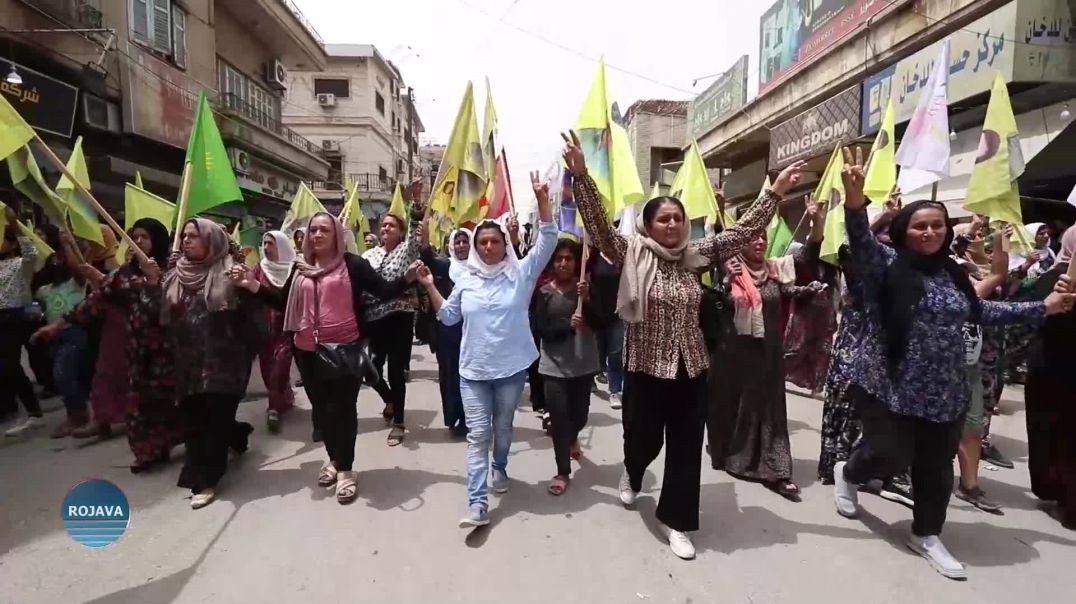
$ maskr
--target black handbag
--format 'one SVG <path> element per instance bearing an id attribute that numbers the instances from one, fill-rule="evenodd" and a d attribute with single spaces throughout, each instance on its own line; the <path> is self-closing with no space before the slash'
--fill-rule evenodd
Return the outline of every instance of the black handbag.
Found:
<path id="1" fill-rule="evenodd" d="M 719 272 L 715 271 L 712 277 L 713 285 L 703 285 L 700 308 L 700 325 L 708 352 L 712 354 L 728 344 L 732 340 L 734 309 L 732 300 Z"/>
<path id="2" fill-rule="evenodd" d="M 336 379 L 348 377 L 357 377 L 371 380 L 375 383 L 380 379 L 379 373 L 371 361 L 368 352 L 368 342 L 361 338 L 353 342 L 345 343 L 320 343 L 320 303 L 318 282 L 314 279 L 314 316 L 313 335 L 315 343 L 314 353 L 318 363 L 318 372 L 323 379 Z"/>

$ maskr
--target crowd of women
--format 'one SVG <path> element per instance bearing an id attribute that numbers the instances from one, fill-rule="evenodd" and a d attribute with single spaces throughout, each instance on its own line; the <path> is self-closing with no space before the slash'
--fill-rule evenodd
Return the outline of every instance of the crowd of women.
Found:
<path id="1" fill-rule="evenodd" d="M 268 391 L 267 430 L 275 433 L 294 402 L 291 369 L 294 362 L 313 412 L 313 440 L 325 442 L 326 462 L 313 479 L 348 504 L 359 495 L 355 462 L 358 392 L 365 382 L 381 397 L 389 447 L 405 441 L 409 362 L 416 335 L 436 352 L 445 428 L 466 441 L 467 509 L 461 527 L 489 524 L 489 491 L 507 493 L 514 416 L 528 381 L 535 410 L 542 411 L 553 445 L 551 496 L 567 494 L 596 380 L 609 384 L 611 407 L 623 408 L 624 466 L 617 490 L 625 507 L 636 503 L 646 469 L 665 448 L 665 465 L 656 515 L 675 555 L 688 560 L 696 555 L 689 533 L 698 530 L 703 437 L 712 467 L 798 502 L 786 410 L 785 381 L 824 396 L 818 476 L 833 489 L 837 513 L 854 518 L 860 489 L 879 484 L 880 493 L 914 508 L 908 545 L 948 578 L 963 578 L 967 571 L 939 540 L 953 487 L 953 457 L 960 461 L 956 496 L 988 512 L 1001 512 L 977 482 L 980 459 L 1003 462 L 986 439 L 1006 381 L 1024 375 L 1032 487 L 1038 497 L 1055 502 L 1064 526 L 1076 529 L 1076 411 L 1067 404 L 1076 394 L 1071 350 L 1076 324 L 1067 270 L 1076 246 L 1076 229 L 1052 241 L 1044 224 L 1027 225 L 1037 249 L 1022 255 L 1006 252 L 1012 227 L 990 230 L 983 216 L 955 228 L 943 204 L 921 201 L 903 206 L 895 190 L 873 222 L 867 218 L 861 154 L 845 151 L 844 183 L 847 243 L 839 248 L 840 269 L 821 260 L 826 208 L 807 200 L 808 241 L 770 258 L 766 230 L 781 201 L 798 186 L 803 163 L 782 170 L 738 221 L 692 241 L 683 205 L 673 196 L 646 201 L 628 235 L 609 220 L 574 133 L 565 139 L 565 194 L 575 198 L 590 245 L 558 236 L 546 183 L 531 175 L 539 218 L 530 238 L 522 235 L 514 216 L 451 233 L 443 257 L 430 246 L 419 207 L 411 217 L 386 214 L 362 255 L 351 253 L 355 237 L 331 214 L 319 213 L 293 234 L 266 232 L 258 265 L 249 268 L 222 226 L 202 217 L 186 221 L 174 252 L 166 225 L 145 217 L 128 232 L 149 261 L 131 258 L 117 267 L 115 238 L 105 229 L 103 245 L 84 242 L 45 224 L 38 233 L 59 252 L 46 259 L 8 224 L 0 251 L 1 413 L 10 414 L 20 400 L 27 415 L 6 434 L 21 437 L 46 426 L 36 391 L 22 367 L 23 346 L 44 396 L 60 395 L 67 415 L 52 438 L 107 438 L 124 423 L 136 473 L 167 462 L 175 445 L 186 446 L 178 485 L 191 491 L 195 510 L 212 502 L 231 455 L 246 452 L 254 427 L 235 418 L 256 356 Z"/>

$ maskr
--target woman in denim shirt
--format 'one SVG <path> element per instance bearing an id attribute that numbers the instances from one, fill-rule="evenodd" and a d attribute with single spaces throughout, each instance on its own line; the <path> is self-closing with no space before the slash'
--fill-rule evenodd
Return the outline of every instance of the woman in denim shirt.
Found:
<path id="1" fill-rule="evenodd" d="M 889 232 L 893 248 L 882 245 L 872 236 L 868 223 L 863 190 L 863 159 L 860 149 L 854 155 L 846 149 L 844 171 L 846 223 L 852 253 L 860 267 L 866 312 L 860 351 L 850 367 L 851 388 L 863 425 L 863 440 L 846 463 L 835 464 L 835 502 L 839 514 L 853 518 L 857 513 L 857 486 L 875 477 L 892 475 L 911 465 L 915 496 L 912 532 L 906 545 L 927 559 L 938 572 L 951 579 L 966 579 L 966 568 L 948 552 L 939 539 L 953 485 L 953 461 L 961 436 L 968 399 L 964 362 L 963 325 L 968 322 L 989 325 L 1042 322 L 1046 315 L 1071 310 L 1074 294 L 1053 294 L 1043 303 L 1020 304 L 980 301 L 967 275 L 948 254 L 954 235 L 944 205 L 924 200 L 910 204 L 894 217 Z"/>
<path id="2" fill-rule="evenodd" d="M 539 235 L 536 247 L 520 260 L 508 246 L 509 235 L 504 225 L 488 219 L 475 228 L 466 272 L 461 275 L 448 299 L 442 297 L 428 268 L 421 270 L 419 277 L 442 324 L 450 326 L 464 321 L 460 362 L 460 390 L 468 429 L 467 466 L 469 512 L 459 523 L 462 529 L 489 524 L 487 494 L 488 457 L 491 440 L 493 445 L 492 489 L 498 493 L 506 493 L 510 485 L 506 469 L 511 441 L 514 412 L 522 394 L 528 368 L 538 357 L 529 322 L 529 305 L 538 277 L 548 263 L 556 244 L 558 229 L 552 218 L 548 195 L 548 184 L 539 183 L 537 172 L 530 175 L 538 206 Z"/>

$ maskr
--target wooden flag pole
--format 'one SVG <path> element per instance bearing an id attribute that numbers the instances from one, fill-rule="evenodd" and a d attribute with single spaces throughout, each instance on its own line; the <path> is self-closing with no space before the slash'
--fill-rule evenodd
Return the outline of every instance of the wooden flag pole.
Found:
<path id="1" fill-rule="evenodd" d="M 71 181 L 78 192 L 93 206 L 95 210 L 106 222 L 128 245 L 142 263 L 148 263 L 149 259 L 128 234 L 118 224 L 93 196 L 88 189 L 81 184 L 62 161 L 58 158 L 48 145 L 35 133 L 34 138 L 51 162 Z"/>
<path id="2" fill-rule="evenodd" d="M 174 234 L 173 251 L 178 251 L 181 245 L 183 226 L 185 223 L 191 185 L 192 173 L 192 165 L 190 161 L 186 161 L 184 165 L 181 182 L 177 207 L 177 216 Z"/>
<path id="3" fill-rule="evenodd" d="M 589 256 L 589 247 L 586 242 L 586 234 L 584 230 L 584 234 L 581 239 L 582 245 L 582 257 L 580 269 L 580 283 L 586 282 L 586 268 Z M 584 301 L 582 296 L 578 296 L 575 314 L 583 317 L 583 307 Z M 576 333 L 575 342 L 575 351 L 577 356 L 582 356 L 582 340 Z"/>

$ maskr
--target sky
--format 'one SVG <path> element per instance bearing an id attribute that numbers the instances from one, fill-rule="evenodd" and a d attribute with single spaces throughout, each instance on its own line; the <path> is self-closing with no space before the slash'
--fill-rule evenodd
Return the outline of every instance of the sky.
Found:
<path id="1" fill-rule="evenodd" d="M 327 43 L 371 43 L 398 66 L 407 85 L 413 87 L 419 113 L 426 130 L 420 142 L 446 143 L 468 80 L 474 81 L 478 125 L 482 127 L 486 76 L 489 80 L 498 116 L 500 142 L 506 148 L 517 204 L 521 210 L 533 203 L 527 171 L 544 171 L 557 158 L 562 144 L 558 133 L 573 126 L 601 56 L 606 59 L 608 92 L 623 110 L 639 99 L 689 100 L 700 93 L 743 54 L 750 55 L 749 99 L 756 93 L 758 77 L 759 16 L 773 3 L 768 0 L 390 0 L 375 2 L 346 2 L 339 0 L 293 0 Z"/>

